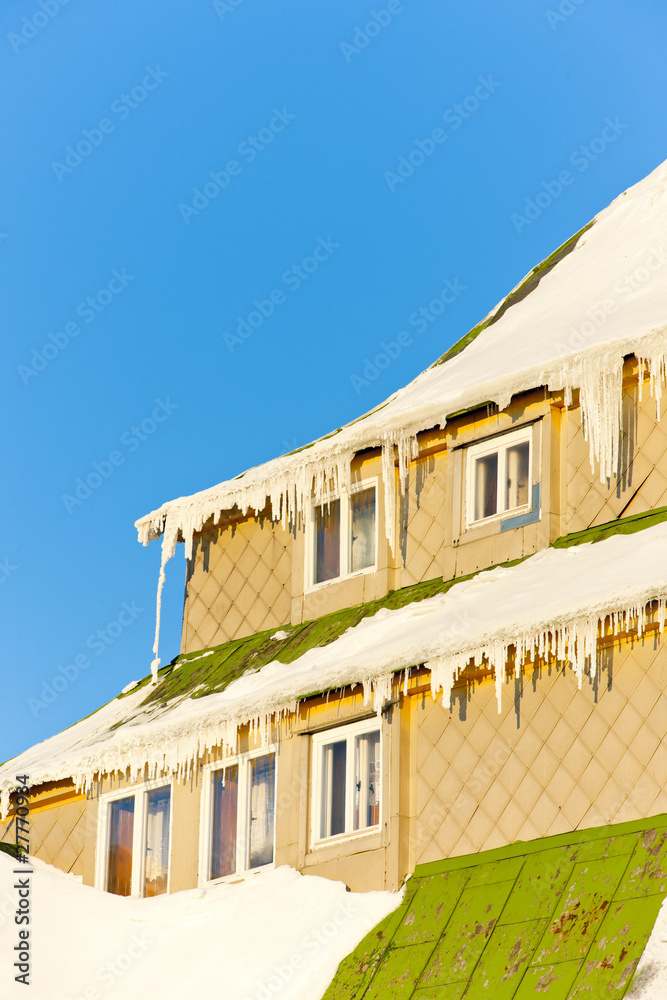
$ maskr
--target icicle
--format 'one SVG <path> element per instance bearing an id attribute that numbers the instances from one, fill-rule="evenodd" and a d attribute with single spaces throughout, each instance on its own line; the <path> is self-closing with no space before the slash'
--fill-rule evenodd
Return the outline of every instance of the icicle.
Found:
<path id="1" fill-rule="evenodd" d="M 393 673 L 387 673 L 373 679 L 373 706 L 378 716 L 381 715 L 384 704 L 390 700 L 392 687 Z"/>
<path id="2" fill-rule="evenodd" d="M 385 533 L 393 556 L 395 553 L 395 535 L 396 499 L 394 460 L 394 442 L 383 442 L 382 449 L 382 475 L 384 486 L 384 511 Z"/>
<path id="3" fill-rule="evenodd" d="M 367 677 L 362 680 L 363 696 L 363 702 L 364 706 L 370 704 L 372 697 L 372 677 Z"/>

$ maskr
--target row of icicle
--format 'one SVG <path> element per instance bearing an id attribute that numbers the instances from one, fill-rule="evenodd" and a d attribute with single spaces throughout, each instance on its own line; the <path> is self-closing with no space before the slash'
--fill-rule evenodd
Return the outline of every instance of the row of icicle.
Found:
<path id="1" fill-rule="evenodd" d="M 322 442 L 318 442 L 314 460 L 309 448 L 287 459 L 283 471 L 273 476 L 266 471 L 255 477 L 250 473 L 202 493 L 173 502 L 167 509 L 139 522 L 139 540 L 144 544 L 162 534 L 162 549 L 156 601 L 156 624 L 151 667 L 153 683 L 157 683 L 162 598 L 166 564 L 173 555 L 180 537 L 184 540 L 186 560 L 192 559 L 195 535 L 209 519 L 219 520 L 223 513 L 237 508 L 244 516 L 251 512 L 258 515 L 270 505 L 271 517 L 290 530 L 295 530 L 314 504 L 322 503 L 330 496 L 349 489 L 352 481 L 351 466 L 356 451 L 341 446 L 340 439 L 334 437 L 328 451 Z M 591 468 L 598 466 L 601 481 L 611 480 L 618 470 L 623 386 L 623 356 L 583 356 L 561 366 L 547 381 L 552 388 L 564 387 L 565 406 L 571 405 L 574 386 L 578 387 L 584 435 L 589 444 Z M 401 495 L 405 494 L 410 463 L 418 456 L 417 429 L 386 429 L 381 438 L 367 441 L 365 447 L 379 446 L 382 450 L 382 475 L 384 483 L 384 532 L 393 556 L 396 548 L 396 477 Z M 644 373 L 648 377 L 650 393 L 655 397 L 657 418 L 659 419 L 663 383 L 667 376 L 667 348 L 661 347 L 644 356 L 638 351 L 640 401 Z M 447 417 L 438 414 L 433 423 L 444 429 Z"/>
<path id="2" fill-rule="evenodd" d="M 431 672 L 430 686 L 434 699 L 440 697 L 444 705 L 450 706 L 453 687 L 467 668 L 488 669 L 494 674 L 499 714 L 502 709 L 502 694 L 510 652 L 514 650 L 514 676 L 519 677 L 522 666 L 538 664 L 572 668 L 580 690 L 587 674 L 594 683 L 597 669 L 597 645 L 600 638 L 618 637 L 630 634 L 642 638 L 649 625 L 661 631 L 666 627 L 667 593 L 647 603 L 637 603 L 601 616 L 585 616 L 551 626 L 532 635 L 518 635 L 511 641 L 499 640 L 428 661 L 423 665 Z M 247 726 L 251 743 L 255 738 L 264 747 L 276 741 L 276 735 L 295 721 L 299 697 L 287 704 L 267 706 L 266 710 L 244 718 L 230 718 L 183 734 L 165 747 L 165 740 L 157 738 L 155 746 L 141 745 L 128 754 L 128 759 L 118 766 L 117 759 L 123 752 L 111 747 L 108 760 L 102 752 L 96 763 L 90 758 L 86 771 L 74 776 L 77 785 L 83 792 L 94 785 L 95 774 L 125 776 L 134 781 L 172 774 L 185 781 L 193 780 L 200 764 L 215 750 L 220 759 L 236 755 L 239 731 Z M 405 695 L 409 693 L 410 668 L 360 679 L 364 701 L 380 714 L 390 701 L 396 683 Z"/>

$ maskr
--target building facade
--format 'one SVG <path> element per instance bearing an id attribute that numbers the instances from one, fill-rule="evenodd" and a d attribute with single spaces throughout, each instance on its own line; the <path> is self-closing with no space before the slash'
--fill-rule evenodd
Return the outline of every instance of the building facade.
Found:
<path id="1" fill-rule="evenodd" d="M 597 353 L 538 376 L 529 364 L 521 378 L 498 377 L 504 388 L 487 397 L 489 379 L 468 392 L 469 405 L 454 409 L 456 394 L 416 404 L 401 417 L 402 396 L 393 397 L 395 427 L 363 435 L 363 419 L 325 465 L 309 464 L 308 452 L 286 458 L 281 500 L 257 473 L 251 499 L 240 497 L 238 482 L 164 508 L 138 523 L 143 541 L 163 536 L 163 566 L 177 543 L 185 539 L 187 558 L 181 655 L 146 678 L 88 720 L 48 742 L 3 765 L 3 844 L 16 842 L 15 774 L 31 775 L 30 848 L 32 854 L 109 892 L 147 896 L 244 878 L 278 864 L 345 882 L 352 890 L 397 889 L 417 867 L 542 838 L 657 817 L 666 811 L 667 650 L 665 640 L 667 541 L 667 398 L 662 393 L 667 336 L 650 327 L 651 354 L 632 322 L 634 304 L 628 303 L 628 341 L 600 340 Z M 493 351 L 503 323 L 517 323 L 544 283 L 546 295 L 580 251 L 580 233 L 492 313 L 461 349 L 412 385 L 429 385 L 456 363 L 461 381 L 480 364 L 473 352 Z"/>

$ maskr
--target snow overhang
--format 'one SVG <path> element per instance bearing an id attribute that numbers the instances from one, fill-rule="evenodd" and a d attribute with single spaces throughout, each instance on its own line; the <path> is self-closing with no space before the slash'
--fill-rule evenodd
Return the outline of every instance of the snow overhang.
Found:
<path id="1" fill-rule="evenodd" d="M 398 673 L 406 682 L 411 668 L 422 665 L 431 672 L 432 691 L 448 702 L 453 681 L 469 667 L 483 665 L 494 671 L 499 704 L 505 693 L 507 653 L 513 646 L 517 672 L 523 661 L 554 656 L 573 669 L 581 686 L 587 675 L 592 683 L 596 669 L 595 654 L 599 635 L 629 631 L 664 630 L 667 593 L 667 521 L 630 535 L 617 535 L 600 542 L 542 551 L 515 566 L 485 571 L 441 594 L 392 610 L 385 608 L 364 619 L 329 644 L 310 650 L 287 664 L 276 659 L 239 677 L 221 692 L 201 697 L 178 697 L 164 705 L 146 698 L 145 686 L 113 701 L 95 714 L 5 764 L 0 770 L 3 802 L 16 774 L 29 773 L 34 784 L 70 777 L 84 789 L 98 774 L 129 771 L 132 776 L 163 771 L 186 773 L 214 746 L 234 753 L 239 727 L 249 725 L 268 735 L 272 724 L 296 711 L 297 704 L 315 691 L 331 691 L 362 683 L 366 699 L 380 712 Z M 567 581 L 567 586 L 554 586 L 554 581 Z"/>

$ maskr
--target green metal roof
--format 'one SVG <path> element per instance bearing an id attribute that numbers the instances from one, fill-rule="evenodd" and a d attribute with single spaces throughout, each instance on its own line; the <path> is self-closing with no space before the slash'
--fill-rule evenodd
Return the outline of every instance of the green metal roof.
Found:
<path id="1" fill-rule="evenodd" d="M 419 866 L 408 882 L 400 908 L 378 925 L 341 964 L 323 1000 L 528 1000 L 536 995 L 551 1000 L 579 1000 L 603 997 L 613 1000 L 625 996 L 667 891 L 667 814 L 645 821 L 593 829 L 522 843 L 496 850 Z"/>
<path id="2" fill-rule="evenodd" d="M 554 542 L 553 548 L 563 548 L 588 542 L 596 542 L 617 534 L 631 534 L 667 520 L 667 506 L 655 509 L 630 516 L 624 517 L 590 528 L 563 536 Z"/>

